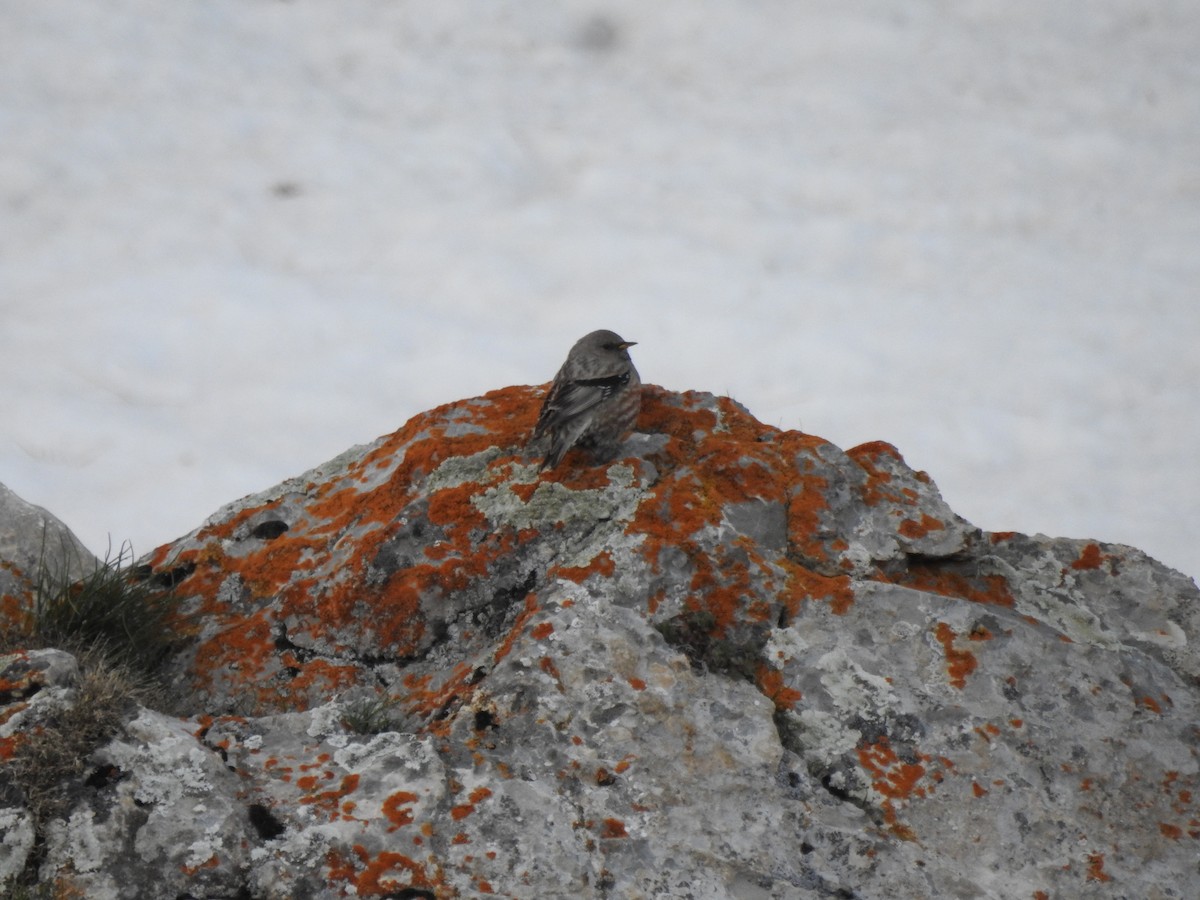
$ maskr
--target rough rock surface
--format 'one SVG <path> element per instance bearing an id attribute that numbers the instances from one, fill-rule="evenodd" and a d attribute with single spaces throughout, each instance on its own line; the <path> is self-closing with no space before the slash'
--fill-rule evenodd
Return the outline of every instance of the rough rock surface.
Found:
<path id="1" fill-rule="evenodd" d="M 541 399 L 539 389 L 512 388 L 424 413 L 393 434 L 220 511 L 198 530 L 146 558 L 143 574 L 182 596 L 184 640 L 173 670 L 192 695 L 197 715 L 184 721 L 143 709 L 93 759 L 95 771 L 70 814 L 47 827 L 40 878 L 89 897 L 445 897 L 594 898 L 1193 897 L 1200 878 L 1198 593 L 1194 583 L 1130 548 L 1090 541 L 982 533 L 948 509 L 930 479 L 882 442 L 843 451 L 816 437 L 768 428 L 726 398 L 647 387 L 638 432 L 613 464 L 594 468 L 572 453 L 556 471 L 538 474 L 538 450 L 524 447 Z M 8 871 L 32 838 L 18 804 L 0 812 Z"/>
<path id="2" fill-rule="evenodd" d="M 8 604 L 0 609 L 5 616 L 15 615 L 20 605 L 28 605 L 41 567 L 45 565 L 52 580 L 76 580 L 95 569 L 98 562 L 66 525 L 44 509 L 27 502 L 0 483 L 0 601 Z"/>

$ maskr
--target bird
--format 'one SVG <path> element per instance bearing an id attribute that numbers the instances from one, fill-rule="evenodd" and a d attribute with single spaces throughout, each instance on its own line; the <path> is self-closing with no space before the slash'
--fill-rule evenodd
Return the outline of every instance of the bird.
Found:
<path id="1" fill-rule="evenodd" d="M 627 350 L 636 344 L 609 330 L 597 330 L 584 336 L 574 344 L 546 394 L 532 437 L 534 443 L 548 433 L 551 443 L 539 470 L 556 467 L 572 446 L 589 447 L 597 459 L 610 457 L 633 426 L 640 410 L 640 378 Z"/>

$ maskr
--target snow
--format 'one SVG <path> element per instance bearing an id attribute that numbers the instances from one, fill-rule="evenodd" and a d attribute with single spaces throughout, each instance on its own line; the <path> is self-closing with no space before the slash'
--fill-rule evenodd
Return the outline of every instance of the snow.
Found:
<path id="1" fill-rule="evenodd" d="M 0 0 L 0 482 L 64 519 L 94 551 L 129 539 L 139 554 L 189 531 L 223 503 L 294 475 L 435 405 L 507 385 L 548 381 L 576 337 L 603 326 L 639 342 L 633 355 L 646 382 L 733 395 L 766 423 L 816 433 L 844 447 L 883 438 L 935 479 L 951 506 L 980 527 L 1127 542 L 1192 575 L 1200 574 L 1200 352 L 1200 8 L 1192 0 L 911 3 L 816 0 L 509 0 L 454 5 L 430 0 L 102 0 Z"/>

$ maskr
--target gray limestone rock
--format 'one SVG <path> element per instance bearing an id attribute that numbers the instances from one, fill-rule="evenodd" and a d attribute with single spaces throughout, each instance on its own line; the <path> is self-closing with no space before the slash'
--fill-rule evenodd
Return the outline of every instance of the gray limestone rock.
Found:
<path id="1" fill-rule="evenodd" d="M 96 899 L 164 897 L 333 898 L 337 897 L 698 898 L 1133 897 L 1191 899 L 1200 880 L 1200 674 L 1196 584 L 1132 549 L 1098 542 L 982 532 L 950 511 L 932 481 L 884 443 L 843 451 L 815 437 L 767 428 L 730 400 L 647 387 L 637 434 L 611 465 L 541 472 L 526 444 L 541 396 L 517 387 L 428 412 L 395 433 L 265 492 L 228 505 L 198 529 L 144 560 L 146 578 L 176 587 L 184 617 L 170 672 L 195 705 L 187 720 L 134 709 L 120 734 L 93 753 L 75 806 L 37 832 L 18 801 L 0 809 L 0 878 L 36 867 L 43 881 Z M 33 697 L 15 694 L 0 711 L 0 748 L 16 742 Z"/>
<path id="2" fill-rule="evenodd" d="M 28 598 L 43 566 L 51 579 L 57 582 L 74 581 L 93 571 L 99 563 L 65 524 L 44 509 L 27 502 L 0 483 L 0 598 L 7 597 L 21 602 Z"/>

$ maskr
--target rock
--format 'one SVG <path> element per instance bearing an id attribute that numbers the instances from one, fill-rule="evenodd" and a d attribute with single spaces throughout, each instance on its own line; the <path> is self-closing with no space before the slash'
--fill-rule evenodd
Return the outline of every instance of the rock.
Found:
<path id="1" fill-rule="evenodd" d="M 40 729 L 42 721 L 70 702 L 69 693 L 80 673 L 74 656 L 56 649 L 37 649 L 0 655 L 0 758 L 6 766 L 0 777 L 0 887 L 21 875 L 34 849 L 37 837 L 33 815 L 25 807 L 26 797 L 13 787 L 8 771 L 18 748 L 28 734 Z"/>
<path id="2" fill-rule="evenodd" d="M 76 581 L 93 571 L 99 563 L 65 524 L 44 509 L 27 502 L 0 483 L 0 611 L 8 622 L 17 617 L 22 609 L 28 607 L 44 563 L 44 575 L 55 583 Z"/>
<path id="3" fill-rule="evenodd" d="M 614 463 L 596 468 L 572 453 L 557 470 L 539 474 L 539 449 L 524 447 L 541 399 L 538 389 L 512 388 L 421 414 L 398 431 L 265 492 L 226 506 L 198 529 L 144 559 L 143 576 L 181 597 L 186 633 L 170 671 L 193 699 L 195 716 L 180 721 L 143 709 L 89 759 L 90 786 L 67 815 L 45 825 L 41 880 L 94 897 L 549 897 L 1191 897 L 1199 836 L 1197 586 L 1130 547 L 980 531 L 951 512 L 930 479 L 882 442 L 843 451 L 816 437 L 766 427 L 729 399 L 647 387 L 638 431 Z M 27 834 L 16 806 L 0 813 L 8 858 L 19 857 Z"/>

